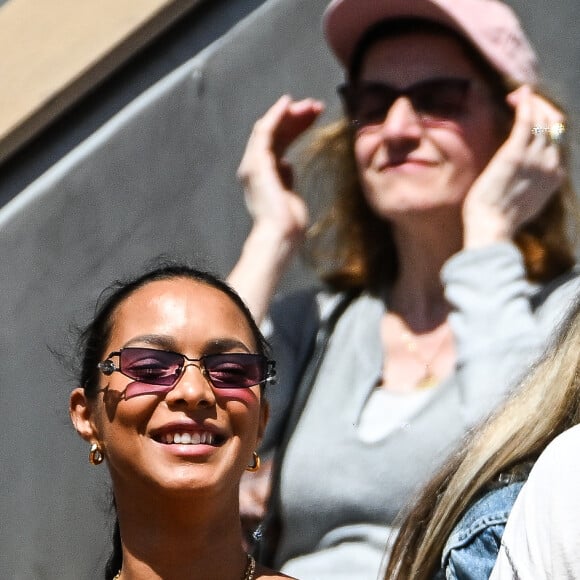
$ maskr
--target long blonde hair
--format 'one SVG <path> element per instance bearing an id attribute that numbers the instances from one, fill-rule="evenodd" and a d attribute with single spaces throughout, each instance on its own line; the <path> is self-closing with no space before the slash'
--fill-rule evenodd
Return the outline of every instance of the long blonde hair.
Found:
<path id="1" fill-rule="evenodd" d="M 565 430 L 580 423 L 580 298 L 577 298 L 569 315 L 561 326 L 554 340 L 511 397 L 461 445 L 459 449 L 426 486 L 403 523 L 393 548 L 385 576 L 389 580 L 415 580 L 430 579 L 438 569 L 443 548 L 453 528 L 471 504 L 499 474 L 529 460 L 535 460 L 553 438 Z"/>

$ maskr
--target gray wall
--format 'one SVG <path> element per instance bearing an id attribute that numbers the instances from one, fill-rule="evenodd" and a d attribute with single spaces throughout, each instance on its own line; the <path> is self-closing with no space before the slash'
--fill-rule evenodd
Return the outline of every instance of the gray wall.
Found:
<path id="1" fill-rule="evenodd" d="M 233 264 L 249 223 L 234 175 L 247 136 L 254 121 L 282 91 L 328 97 L 337 78 L 331 67 L 317 65 L 325 57 L 316 23 L 324 2 L 276 2 L 265 5 L 225 36 L 142 95 L 0 210 L 0 254 L 2 294 L 0 344 L 3 445 L 0 450 L 1 480 L 0 578 L 96 578 L 95 569 L 104 561 L 108 537 L 106 467 L 92 468 L 87 461 L 88 446 L 74 433 L 67 418 L 67 400 L 74 381 L 50 350 L 70 353 L 68 326 L 73 322 L 84 323 L 101 289 L 113 279 L 135 271 L 152 257 L 162 253 L 189 257 L 225 274 Z M 304 278 L 295 271 L 290 278 L 296 283 Z"/>
<path id="2" fill-rule="evenodd" d="M 6 203 L 95 131 L 140 94 L 220 37 L 224 36 L 233 26 L 262 4 L 266 0 L 200 0 L 192 10 L 121 66 L 38 135 L 33 140 L 10 157 L 10 163 L 0 163 L 0 207 Z"/>
<path id="3" fill-rule="evenodd" d="M 249 223 L 234 174 L 253 122 L 284 91 L 298 97 L 310 95 L 329 101 L 328 119 L 338 113 L 333 88 L 341 76 L 322 44 L 318 24 L 326 0 L 270 0 L 227 34 L 136 99 L 0 210 L 0 251 L 2 302 L 0 309 L 0 423 L 4 432 L 0 452 L 0 577 L 19 579 L 77 579 L 98 577 L 95 571 L 106 558 L 108 490 L 105 467 L 93 468 L 87 462 L 88 446 L 74 434 L 67 418 L 67 398 L 75 380 L 52 352 L 71 353 L 70 324 L 86 322 L 100 290 L 112 280 L 139 270 L 152 257 L 163 253 L 191 258 L 225 275 L 234 263 Z M 580 5 L 574 0 L 546 4 L 543 0 L 515 1 L 540 53 L 550 84 L 559 84 L 566 101 L 573 104 L 578 118 L 580 43 L 572 25 L 580 21 Z M 284 280 L 285 291 L 308 283 L 311 275 L 298 263 Z"/>

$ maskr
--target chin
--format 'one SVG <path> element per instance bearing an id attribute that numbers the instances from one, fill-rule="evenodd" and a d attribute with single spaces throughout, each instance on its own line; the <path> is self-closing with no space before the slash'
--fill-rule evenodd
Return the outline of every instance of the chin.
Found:
<path id="1" fill-rule="evenodd" d="M 454 204 L 435 203 L 431 200 L 409 200 L 405 199 L 395 203 L 383 204 L 373 207 L 373 211 L 380 217 L 391 222 L 396 223 L 398 219 L 415 216 L 423 216 L 431 214 L 437 214 L 443 211 L 448 212 L 452 208 L 456 209 L 458 205 Z"/>

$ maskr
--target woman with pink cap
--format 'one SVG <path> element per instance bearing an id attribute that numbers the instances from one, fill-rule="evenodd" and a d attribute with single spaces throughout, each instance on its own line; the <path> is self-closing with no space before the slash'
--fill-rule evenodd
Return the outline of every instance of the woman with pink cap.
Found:
<path id="1" fill-rule="evenodd" d="M 539 94 L 535 55 L 512 10 L 497 0 L 332 0 L 324 15 L 325 38 L 345 71 L 346 82 L 339 89 L 345 108 L 345 119 L 321 130 L 313 143 L 309 174 L 319 200 L 327 188 L 335 198 L 321 203 L 329 212 L 310 226 L 307 205 L 294 188 L 285 150 L 314 122 L 324 106 L 313 98 L 296 101 L 285 95 L 256 123 L 238 172 L 254 224 L 230 279 L 268 333 L 276 356 L 284 401 L 279 399 L 263 451 L 276 450 L 269 507 L 260 544 L 264 560 L 303 580 L 375 579 L 398 512 L 428 479 L 467 431 L 490 412 L 544 346 L 551 331 L 580 286 L 573 272 L 575 259 L 569 227 L 576 198 L 570 186 L 564 144 L 566 118 L 559 108 Z M 323 285 L 311 291 L 273 301 L 278 282 L 305 238 Z M 246 484 L 246 514 L 259 520 L 268 485 L 262 481 Z"/>

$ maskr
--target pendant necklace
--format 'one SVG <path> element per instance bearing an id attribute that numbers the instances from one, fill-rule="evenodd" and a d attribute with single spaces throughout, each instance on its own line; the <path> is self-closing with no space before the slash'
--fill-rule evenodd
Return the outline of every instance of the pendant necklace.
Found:
<path id="1" fill-rule="evenodd" d="M 416 359 L 420 361 L 424 368 L 423 374 L 416 384 L 415 387 L 420 390 L 430 389 L 435 386 L 440 382 L 440 378 L 433 371 L 431 367 L 437 356 L 441 350 L 445 342 L 448 335 L 448 330 L 444 333 L 443 337 L 431 355 L 427 360 L 422 357 L 419 351 L 418 345 L 409 332 L 407 330 L 401 334 L 401 338 L 410 354 L 414 355 Z"/>

